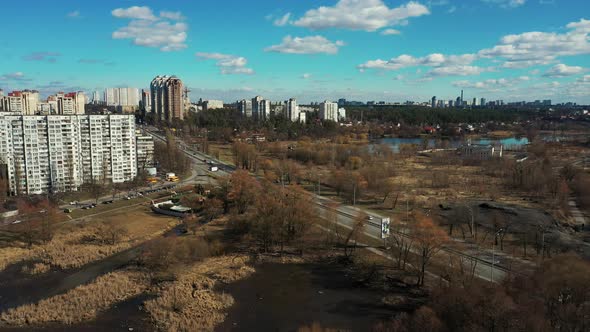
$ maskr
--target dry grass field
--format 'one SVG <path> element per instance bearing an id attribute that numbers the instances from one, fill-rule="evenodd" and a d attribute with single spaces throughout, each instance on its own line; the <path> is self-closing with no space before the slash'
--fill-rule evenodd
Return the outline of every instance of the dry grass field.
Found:
<path id="1" fill-rule="evenodd" d="M 19 326 L 35 326 L 51 323 L 71 324 L 94 319 L 98 313 L 107 309 L 117 303 L 141 293 L 149 287 L 150 281 L 146 273 L 132 270 L 123 270 L 109 273 L 99 277 L 90 284 L 79 286 L 66 293 L 42 300 L 34 304 L 29 304 L 8 310 L 0 315 L 1 321 L 8 325 Z"/>
<path id="2" fill-rule="evenodd" d="M 159 291 L 157 298 L 146 302 L 145 306 L 157 328 L 163 331 L 208 331 L 212 330 L 225 319 L 227 309 L 235 302 L 229 294 L 222 293 L 216 290 L 216 286 L 233 282 L 246 277 L 253 273 L 254 269 L 246 265 L 247 258 L 239 256 L 223 256 L 205 260 L 194 265 L 187 270 L 180 273 L 177 280 L 166 285 Z"/>
<path id="3" fill-rule="evenodd" d="M 61 225 L 56 229 L 52 240 L 47 243 L 33 246 L 29 249 L 22 243 L 13 243 L 9 246 L 0 249 L 0 270 L 9 265 L 22 261 L 32 260 L 39 261 L 45 264 L 65 269 L 80 267 L 91 262 L 97 261 L 146 241 L 162 234 L 176 225 L 176 219 L 153 214 L 146 206 L 135 206 L 131 208 L 93 217 L 88 217 L 82 222 L 74 225 L 68 224 Z"/>

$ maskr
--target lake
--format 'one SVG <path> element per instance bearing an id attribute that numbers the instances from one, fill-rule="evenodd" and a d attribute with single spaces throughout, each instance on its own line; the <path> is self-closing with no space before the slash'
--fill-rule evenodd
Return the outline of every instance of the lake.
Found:
<path id="1" fill-rule="evenodd" d="M 394 151 L 399 152 L 400 145 L 405 144 L 414 144 L 421 146 L 426 139 L 428 143 L 428 148 L 437 148 L 437 142 L 445 142 L 447 148 L 458 148 L 466 142 L 465 140 L 457 139 L 443 140 L 431 138 L 385 138 L 378 140 L 378 143 L 391 145 Z M 485 138 L 479 139 L 471 139 L 471 144 L 483 144 L 481 145 L 494 144 L 502 145 L 505 147 L 520 147 L 529 143 L 528 139 L 525 137 L 520 138 L 514 137 L 498 139 L 489 139 Z"/>

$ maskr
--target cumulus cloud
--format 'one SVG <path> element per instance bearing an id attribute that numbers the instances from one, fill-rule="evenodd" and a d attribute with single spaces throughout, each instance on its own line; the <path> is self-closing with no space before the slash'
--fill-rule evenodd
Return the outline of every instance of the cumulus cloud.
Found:
<path id="1" fill-rule="evenodd" d="M 160 17 L 163 18 L 164 18 L 177 21 L 181 21 L 185 19 L 181 12 L 162 11 L 160 13 Z"/>
<path id="2" fill-rule="evenodd" d="M 579 74 L 585 71 L 585 68 L 578 66 L 568 66 L 564 64 L 557 64 L 549 69 L 543 76 L 548 77 L 564 77 Z"/>
<path id="3" fill-rule="evenodd" d="M 195 54 L 198 59 L 203 60 L 217 60 L 216 65 L 220 70 L 221 74 L 227 75 L 228 74 L 243 74 L 250 75 L 254 74 L 254 70 L 247 67 L 247 59 L 243 57 L 220 53 L 213 53 L 199 52 Z"/>
<path id="4" fill-rule="evenodd" d="M 323 6 L 307 11 L 304 16 L 294 21 L 293 25 L 317 30 L 331 28 L 337 28 L 353 30 L 375 31 L 385 27 L 402 24 L 410 18 L 417 17 L 430 14 L 429 8 L 417 2 L 411 1 L 405 4 L 395 8 L 390 8 L 381 0 L 339 0 L 333 7 Z"/>
<path id="5" fill-rule="evenodd" d="M 434 68 L 426 73 L 426 77 L 451 76 L 463 76 L 478 75 L 486 71 L 490 71 L 490 68 L 485 68 L 477 66 L 453 65 L 448 66 L 443 66 Z"/>
<path id="6" fill-rule="evenodd" d="M 393 71 L 411 67 L 434 67 L 425 75 L 430 76 L 475 75 L 495 69 L 491 67 L 482 67 L 472 64 L 478 60 L 490 60 L 501 63 L 500 67 L 510 69 L 525 68 L 556 63 L 559 57 L 590 54 L 590 43 L 588 34 L 590 34 L 590 20 L 580 19 L 582 20 L 567 24 L 568 31 L 563 33 L 529 32 L 504 36 L 496 46 L 473 53 L 458 55 L 446 55 L 435 53 L 422 57 L 417 57 L 405 54 L 386 60 L 380 59 L 370 60 L 356 67 L 363 72 L 370 69 L 385 71 Z M 556 65 L 546 76 L 552 75 L 555 77 L 580 73 L 580 68 L 571 68 L 564 65 Z"/>
<path id="7" fill-rule="evenodd" d="M 145 6 L 133 6 L 128 8 L 118 8 L 112 11 L 112 16 L 119 18 L 137 19 L 144 20 L 157 20 L 157 18 L 149 7 Z"/>
<path id="8" fill-rule="evenodd" d="M 52 63 L 54 63 L 58 60 L 55 58 L 61 56 L 61 54 L 57 52 L 34 52 L 29 54 L 22 57 L 23 60 L 28 61 L 46 61 Z"/>
<path id="9" fill-rule="evenodd" d="M 338 53 L 340 47 L 346 44 L 342 41 L 337 41 L 333 42 L 320 35 L 304 37 L 292 37 L 289 35 L 284 37 L 281 44 L 275 45 L 265 48 L 265 52 L 273 52 L 293 54 L 334 54 Z"/>
<path id="10" fill-rule="evenodd" d="M 288 13 L 283 16 L 274 20 L 273 23 L 276 26 L 284 26 L 288 24 L 291 14 L 292 13 Z"/>
<path id="11" fill-rule="evenodd" d="M 394 29 L 386 29 L 381 32 L 382 35 L 398 35 L 402 33 L 398 30 Z"/>
<path id="12" fill-rule="evenodd" d="M 180 12 L 171 12 L 165 11 L 161 12 L 159 17 L 155 16 L 149 7 L 142 7 L 134 6 L 126 9 L 120 8 L 112 11 L 113 16 L 119 18 L 131 19 L 127 26 L 117 29 L 112 35 L 112 39 L 131 39 L 135 45 L 141 46 L 158 48 L 162 51 L 174 51 L 181 50 L 187 47 L 186 43 L 188 26 L 182 22 L 171 22 L 185 19 Z"/>
<path id="13" fill-rule="evenodd" d="M 301 77 L 303 79 L 308 79 L 312 77 L 312 74 L 308 73 L 304 73 Z"/>
<path id="14" fill-rule="evenodd" d="M 590 30 L 590 20 L 582 19 L 578 22 L 569 23 L 566 27 L 570 30 L 565 33 L 529 32 L 504 36 L 496 46 L 479 51 L 478 55 L 483 58 L 502 58 L 506 60 L 503 66 L 507 68 L 524 68 L 536 65 L 545 65 L 554 62 L 557 57 L 590 54 L 590 43 L 588 37 Z"/>
<path id="15" fill-rule="evenodd" d="M 486 90 L 498 88 L 504 88 L 513 86 L 523 82 L 529 81 L 531 79 L 527 76 L 522 76 L 515 78 L 510 78 L 490 79 L 482 81 L 475 82 L 471 82 L 466 80 L 456 81 L 452 83 L 454 87 L 463 88 L 486 89 Z"/>
<path id="16" fill-rule="evenodd" d="M 404 54 L 389 60 L 382 60 L 380 59 L 367 61 L 367 62 L 358 66 L 360 70 L 372 69 L 385 70 L 398 70 L 403 68 L 419 66 L 439 67 L 458 66 L 465 66 L 471 64 L 476 58 L 476 54 L 450 55 L 446 55 L 438 53 L 434 53 L 423 57 L 416 57 Z"/>
<path id="17" fill-rule="evenodd" d="M 514 8 L 519 7 L 525 4 L 527 0 L 481 0 L 484 2 L 498 5 L 503 8 Z"/>

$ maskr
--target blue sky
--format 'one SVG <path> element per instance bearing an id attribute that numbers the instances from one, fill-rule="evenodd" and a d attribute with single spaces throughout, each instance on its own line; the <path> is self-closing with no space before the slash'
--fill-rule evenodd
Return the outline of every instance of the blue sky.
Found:
<path id="1" fill-rule="evenodd" d="M 4 32 L 0 38 L 0 87 L 5 90 L 35 88 L 46 94 L 57 91 L 78 90 L 92 91 L 114 86 L 146 87 L 156 74 L 173 74 L 179 76 L 192 90 L 192 98 L 233 100 L 258 95 L 277 100 L 295 97 L 305 102 L 344 97 L 355 100 L 420 101 L 435 95 L 440 99 L 454 99 L 464 88 L 466 97 L 512 100 L 550 99 L 590 104 L 590 2 L 585 0 L 461 0 L 404 1 L 382 0 L 318 0 L 208 1 L 184 0 L 169 1 L 103 0 L 28 0 L 24 10 L 23 3 L 11 1 L 2 4 L 3 20 Z"/>

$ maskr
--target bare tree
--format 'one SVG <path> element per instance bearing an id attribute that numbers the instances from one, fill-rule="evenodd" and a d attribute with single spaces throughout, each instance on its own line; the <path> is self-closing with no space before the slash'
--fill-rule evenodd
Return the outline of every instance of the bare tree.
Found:
<path id="1" fill-rule="evenodd" d="M 412 229 L 412 235 L 415 239 L 416 247 L 420 252 L 420 276 L 418 283 L 421 287 L 424 283 L 427 266 L 434 255 L 441 250 L 446 243 L 448 243 L 449 239 L 446 233 L 439 228 L 430 217 L 422 215 L 418 215 L 416 219 L 417 219 Z"/>

